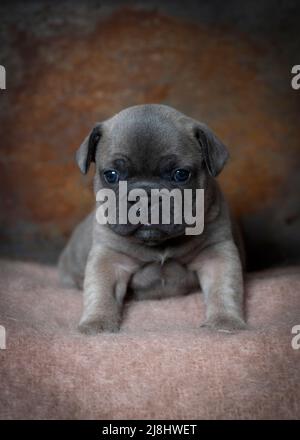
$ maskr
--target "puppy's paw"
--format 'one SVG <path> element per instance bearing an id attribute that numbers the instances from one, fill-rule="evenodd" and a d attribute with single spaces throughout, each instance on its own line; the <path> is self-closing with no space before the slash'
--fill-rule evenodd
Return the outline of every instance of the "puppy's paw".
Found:
<path id="1" fill-rule="evenodd" d="M 218 314 L 220 315 L 215 315 L 207 319 L 205 323 L 201 327 L 206 327 L 210 329 L 215 330 L 222 332 L 230 333 L 242 330 L 246 330 L 247 326 L 243 319 L 237 316 L 224 314 Z"/>
<path id="2" fill-rule="evenodd" d="M 95 335 L 99 333 L 105 332 L 114 333 L 119 331 L 120 325 L 120 319 L 117 315 L 113 317 L 102 317 L 83 320 L 78 324 L 78 330 L 82 333 L 88 335 Z"/>

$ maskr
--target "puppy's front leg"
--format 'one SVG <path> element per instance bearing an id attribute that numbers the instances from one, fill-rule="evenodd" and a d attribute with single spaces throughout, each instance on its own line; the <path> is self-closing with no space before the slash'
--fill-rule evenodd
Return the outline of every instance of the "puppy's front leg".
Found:
<path id="1" fill-rule="evenodd" d="M 121 319 L 122 304 L 127 288 L 128 282 L 134 267 L 126 262 L 119 261 L 120 257 L 112 251 L 100 249 L 93 247 L 90 252 L 87 263 L 84 282 L 84 300 L 83 313 L 79 325 L 79 330 L 84 333 L 89 334 L 94 334 L 105 331 L 112 332 L 118 331 Z"/>
<path id="2" fill-rule="evenodd" d="M 233 241 L 228 240 L 218 244 L 213 245 L 204 250 L 193 264 L 193 270 L 196 270 L 205 297 L 206 305 L 206 319 L 204 326 L 219 330 L 227 331 L 244 329 L 246 326 L 243 316 L 243 280 L 242 269 L 238 251 Z"/>

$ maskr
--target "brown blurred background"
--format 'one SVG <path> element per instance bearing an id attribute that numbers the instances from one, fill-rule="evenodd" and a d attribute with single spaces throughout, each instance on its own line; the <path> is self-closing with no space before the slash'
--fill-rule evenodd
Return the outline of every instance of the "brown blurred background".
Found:
<path id="1" fill-rule="evenodd" d="M 23 259 L 35 259 L 53 263 L 71 231 L 93 205 L 91 177 L 82 177 L 74 161 L 74 152 L 95 122 L 100 121 L 131 105 L 154 102 L 167 104 L 207 123 L 229 147 L 231 160 L 220 177 L 220 181 L 235 213 L 242 222 L 252 269 L 278 264 L 292 263 L 300 260 L 300 92 L 291 88 L 291 67 L 300 63 L 300 3 L 296 1 L 204 1 L 114 1 L 91 1 L 87 2 L 51 1 L 0 2 L 0 64 L 5 66 L 7 74 L 7 90 L 0 92 L 0 149 L 0 193 L 1 255 Z"/>

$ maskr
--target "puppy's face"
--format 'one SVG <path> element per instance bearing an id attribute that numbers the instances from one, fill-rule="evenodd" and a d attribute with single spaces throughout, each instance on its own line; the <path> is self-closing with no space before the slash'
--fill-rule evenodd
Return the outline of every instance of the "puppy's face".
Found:
<path id="1" fill-rule="evenodd" d="M 96 169 L 94 186 L 96 194 L 101 188 L 108 188 L 114 191 L 116 199 L 116 224 L 107 224 L 117 234 L 130 237 L 149 245 L 154 245 L 164 241 L 184 234 L 186 225 L 182 214 L 183 223 L 179 224 L 174 223 L 174 209 L 176 209 L 176 200 L 170 197 L 170 221 L 167 225 L 163 223 L 161 209 L 158 224 L 151 224 L 151 190 L 179 190 L 184 201 L 183 193 L 184 189 L 191 189 L 193 195 L 192 204 L 193 214 L 195 214 L 195 197 L 197 188 L 205 188 L 209 179 L 209 174 L 215 176 L 220 172 L 227 158 L 227 151 L 223 144 L 219 141 L 207 127 L 189 118 L 169 107 L 160 105 L 143 105 L 126 109 L 107 121 L 97 124 L 77 152 L 77 160 L 82 172 L 86 173 L 91 161 L 95 161 Z M 148 196 L 148 224 L 132 224 L 129 219 L 124 225 L 119 222 L 120 193 L 119 182 L 127 182 L 127 194 L 136 189 L 143 189 Z M 128 212 L 136 202 L 129 202 L 126 197 L 126 208 Z"/>

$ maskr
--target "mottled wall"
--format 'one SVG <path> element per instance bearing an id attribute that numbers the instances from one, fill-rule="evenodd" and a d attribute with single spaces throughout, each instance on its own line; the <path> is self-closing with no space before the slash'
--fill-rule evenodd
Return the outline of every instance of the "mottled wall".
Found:
<path id="1" fill-rule="evenodd" d="M 1 44 L 0 63 L 7 68 L 7 91 L 0 91 L 0 149 L 1 182 L 0 191 L 1 253 L 25 258 L 53 259 L 76 223 L 87 213 L 93 203 L 90 178 L 82 177 L 74 162 L 74 152 L 95 121 L 101 121 L 127 106 L 151 102 L 165 103 L 207 123 L 229 147 L 231 160 L 219 179 L 236 215 L 241 218 L 257 266 L 279 261 L 293 261 L 300 256 L 300 180 L 299 176 L 300 134 L 300 91 L 293 91 L 290 85 L 292 65 L 300 63 L 299 8 L 296 1 L 226 2 L 208 1 L 192 2 L 61 2 L 23 2 L 1 3 Z"/>

